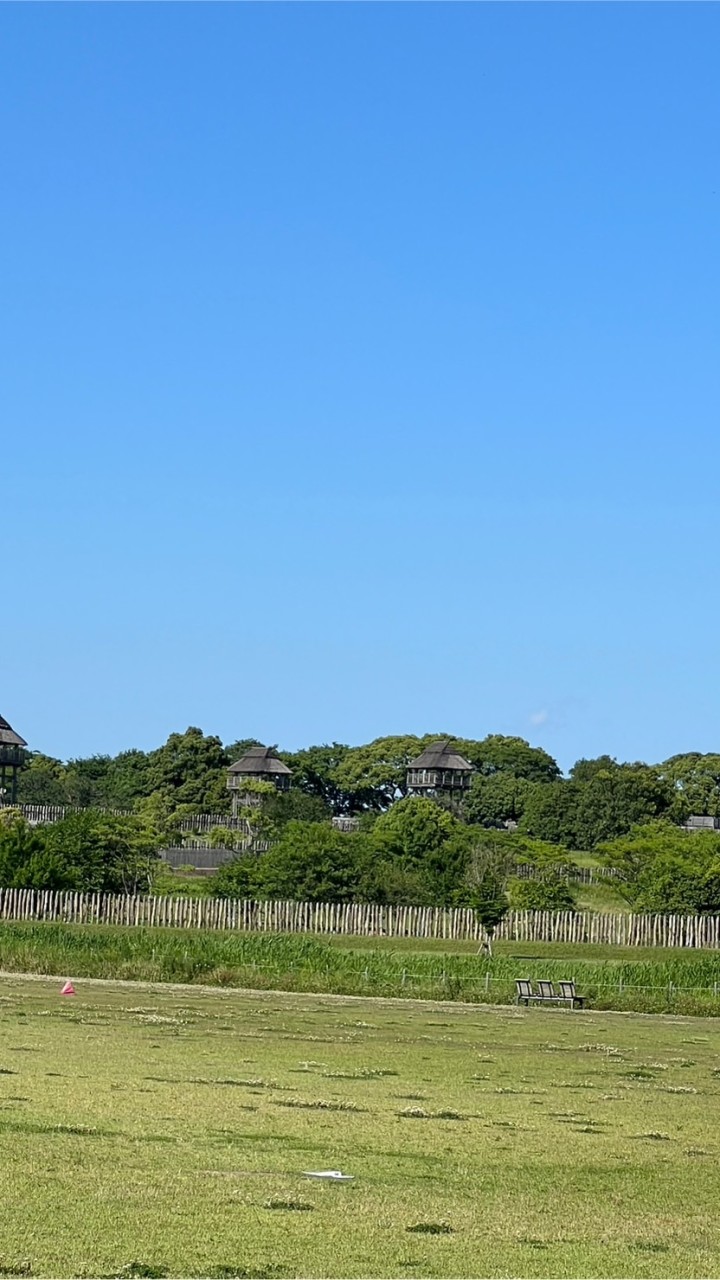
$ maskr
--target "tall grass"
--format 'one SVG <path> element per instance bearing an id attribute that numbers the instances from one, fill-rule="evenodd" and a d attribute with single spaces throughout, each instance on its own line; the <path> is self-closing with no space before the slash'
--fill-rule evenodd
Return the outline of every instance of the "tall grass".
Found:
<path id="1" fill-rule="evenodd" d="M 653 960 L 615 960 L 609 948 L 607 960 L 529 959 L 501 956 L 490 959 L 480 956 L 343 947 L 308 935 L 224 933 L 197 930 L 153 929 L 9 922 L 0 926 L 0 967 L 9 971 L 43 973 L 65 976 L 194 983 L 255 988 L 472 1001 L 480 1003 L 510 1003 L 514 998 L 516 977 L 558 980 L 572 977 L 593 1008 L 720 1015 L 720 957 L 708 952 L 683 952 Z"/>

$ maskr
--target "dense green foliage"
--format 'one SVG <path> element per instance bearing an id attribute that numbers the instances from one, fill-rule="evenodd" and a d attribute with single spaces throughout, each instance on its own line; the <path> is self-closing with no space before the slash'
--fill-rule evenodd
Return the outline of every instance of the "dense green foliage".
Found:
<path id="1" fill-rule="evenodd" d="M 453 739 L 455 747 L 476 769 L 463 799 L 433 801 L 405 795 L 407 763 L 441 734 L 386 736 L 356 748 L 337 743 L 278 753 L 292 770 L 292 788 L 285 794 L 259 783 L 256 803 L 243 812 L 251 836 L 270 848 L 261 858 L 242 857 L 216 875 L 212 890 L 221 894 L 444 905 L 473 904 L 488 920 L 508 906 L 571 907 L 574 896 L 556 867 L 573 859 L 572 851 L 594 850 L 621 872 L 624 897 L 637 909 L 707 911 L 720 909 L 720 874 L 713 862 L 716 837 L 683 833 L 678 826 L 692 811 L 720 816 L 720 756 L 694 753 L 673 757 L 662 765 L 620 764 L 608 756 L 579 760 L 564 779 L 551 755 L 519 738 L 492 734 L 481 740 Z M 30 754 L 20 777 L 20 802 L 88 806 L 94 816 L 70 815 L 51 832 L 14 829 L 0 837 L 0 883 L 41 887 L 118 888 L 149 883 L 148 858 L 161 845 L 181 843 L 181 823 L 197 813 L 231 814 L 226 770 L 253 742 L 250 738 L 228 745 L 191 727 L 150 753 L 137 750 L 63 763 L 38 753 Z M 337 814 L 357 815 L 361 829 L 352 835 L 333 830 L 330 819 Z M 512 863 L 537 862 L 538 877 L 515 884 Z M 220 825 L 206 837 L 211 844 L 232 844 L 237 837 Z M 100 809 L 125 811 L 125 815 L 99 814 Z"/>
<path id="2" fill-rule="evenodd" d="M 493 828 L 517 821 L 528 835 L 584 851 L 624 833 L 634 825 L 664 817 L 679 823 L 691 812 L 720 815 L 720 756 L 691 753 L 674 757 L 659 765 L 621 764 L 607 756 L 577 762 L 565 779 L 549 754 L 517 737 L 491 735 L 481 740 L 453 738 L 455 748 L 472 763 L 476 771 L 462 806 L 462 817 L 469 823 Z M 226 784 L 226 768 L 254 743 L 251 738 L 224 745 L 218 738 L 193 727 L 171 735 L 164 745 L 152 751 L 128 750 L 115 757 L 101 756 L 63 762 L 38 753 L 30 753 L 19 781 L 19 800 L 24 803 L 59 804 L 126 809 L 150 804 L 171 814 L 231 811 Z M 319 821 L 334 814 L 381 814 L 405 794 L 407 763 L 431 742 L 449 734 L 387 736 L 356 748 L 337 743 L 278 753 L 293 771 L 291 793 L 273 798 L 272 819 L 278 824 L 292 820 Z"/>
<path id="3" fill-rule="evenodd" d="M 410 796 L 396 803 L 367 830 L 347 835 L 324 823 L 288 822 L 265 855 L 242 854 L 218 871 L 208 884 L 209 892 L 222 897 L 295 899 L 305 901 L 351 901 L 446 906 L 471 905 L 490 933 L 508 909 L 507 883 L 518 861 L 536 862 L 542 876 L 556 876 L 559 863 L 567 860 L 567 853 L 507 832 L 483 830 L 464 823 L 430 799 Z"/>
<path id="4" fill-rule="evenodd" d="M 139 816 L 114 815 L 91 809 L 69 814 L 57 823 L 33 829 L 14 809 L 0 810 L 0 887 L 98 892 L 102 891 L 131 893 L 147 890 L 152 881 L 160 838 L 158 831 Z"/>
<path id="5" fill-rule="evenodd" d="M 181 733 L 171 734 L 164 746 L 148 753 L 132 749 L 115 757 L 99 756 L 63 763 L 39 753 L 31 753 L 20 778 L 19 801 L 26 803 L 132 808 L 153 795 L 189 812 L 230 812 L 226 783 L 226 768 L 243 754 L 255 740 L 246 739 L 224 746 L 218 738 L 192 727 Z M 405 793 L 407 763 L 433 741 L 452 735 L 435 734 L 384 737 L 357 748 L 339 744 L 310 747 L 294 753 L 278 752 L 293 771 L 293 791 L 316 800 L 313 814 L 381 812 Z M 557 764 L 546 752 L 518 738 L 491 735 L 483 740 L 454 739 L 457 749 L 477 768 L 479 778 L 512 777 L 534 785 L 550 783 L 561 776 Z M 294 810 L 288 817 L 311 816 Z M 501 812 L 499 821 L 511 815 Z"/>
<path id="6" fill-rule="evenodd" d="M 539 880 L 512 878 L 508 886 L 508 898 L 511 907 L 516 910 L 560 911 L 574 910 L 577 902 L 577 894 L 567 880 L 559 876 L 545 875 Z"/>
<path id="7" fill-rule="evenodd" d="M 646 826 L 633 828 L 628 834 L 600 847 L 598 851 L 607 866 L 615 868 L 621 877 L 621 890 L 634 909 L 641 912 L 720 913 L 720 832 L 704 831 L 689 833 L 667 823 L 657 822 Z"/>

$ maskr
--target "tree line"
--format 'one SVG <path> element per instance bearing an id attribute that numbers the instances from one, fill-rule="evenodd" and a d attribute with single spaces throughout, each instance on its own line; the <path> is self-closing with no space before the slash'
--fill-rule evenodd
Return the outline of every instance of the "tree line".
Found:
<path id="1" fill-rule="evenodd" d="M 608 755 L 576 761 L 566 778 L 550 754 L 518 737 L 490 735 L 480 740 L 452 739 L 456 748 L 476 768 L 467 793 L 452 810 L 467 823 L 494 830 L 516 825 L 523 835 L 576 850 L 591 850 L 641 824 L 661 819 L 680 825 L 692 812 L 720 817 L 720 755 L 693 753 L 679 754 L 659 764 L 619 763 Z M 219 738 L 192 727 L 181 733 L 172 733 L 165 744 L 152 751 L 129 750 L 114 756 L 97 755 L 63 762 L 38 752 L 30 753 L 19 779 L 18 800 L 23 803 L 126 809 L 170 818 L 198 813 L 230 813 L 230 800 L 226 785 L 227 768 L 257 741 L 245 739 L 224 745 Z M 293 772 L 290 792 L 268 798 L 263 808 L 276 827 L 292 820 L 322 821 L 338 814 L 379 816 L 405 795 L 407 763 L 444 734 L 386 736 L 357 747 L 338 744 L 312 746 L 295 752 L 277 751 Z"/>
<path id="2" fill-rule="evenodd" d="M 241 854 L 202 885 L 218 895 L 443 905 L 473 905 L 490 917 L 508 906 L 572 910 L 575 894 L 561 872 L 576 850 L 589 850 L 618 873 L 616 884 L 636 910 L 713 911 L 720 909 L 720 834 L 684 832 L 679 825 L 690 813 L 720 814 L 720 755 L 684 754 L 657 765 L 619 763 L 608 756 L 578 761 L 564 778 L 551 755 L 519 738 L 491 735 L 481 740 L 453 739 L 456 748 L 476 768 L 469 788 L 460 800 L 440 801 L 405 795 L 407 763 L 440 735 L 382 737 L 365 746 L 325 745 L 279 754 L 292 770 L 292 787 L 283 795 L 259 784 L 253 820 L 270 847 L 263 855 Z M 178 841 L 181 819 L 194 813 L 230 813 L 225 771 L 255 740 L 246 739 L 227 745 L 193 727 L 151 752 L 133 751 L 63 763 L 37 752 L 30 755 L 20 778 L 20 802 L 81 806 L 83 810 L 48 828 L 33 829 L 6 810 L 0 829 L 0 883 L 17 887 L 175 891 L 180 883 L 157 863 L 158 848 Z M 351 834 L 335 830 L 330 819 L 340 813 L 358 816 L 359 829 Z M 518 861 L 536 865 L 536 878 L 524 882 L 514 874 Z M 131 809 L 128 818 L 102 813 L 102 809 Z"/>

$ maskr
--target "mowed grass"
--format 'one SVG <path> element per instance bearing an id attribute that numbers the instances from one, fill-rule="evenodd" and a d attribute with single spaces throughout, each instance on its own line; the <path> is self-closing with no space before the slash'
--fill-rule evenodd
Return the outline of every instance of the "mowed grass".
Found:
<path id="1" fill-rule="evenodd" d="M 222 1277 L 708 1277 L 720 1274 L 720 1031 L 713 1020 L 430 1004 L 317 996 L 78 982 L 78 996 L 63 999 L 57 982 L 10 977 L 0 984 L 0 1274 L 68 1277 L 150 1275 Z M 349 1184 L 327 1185 L 306 1179 L 302 1171 L 329 1167 L 355 1175 Z"/>

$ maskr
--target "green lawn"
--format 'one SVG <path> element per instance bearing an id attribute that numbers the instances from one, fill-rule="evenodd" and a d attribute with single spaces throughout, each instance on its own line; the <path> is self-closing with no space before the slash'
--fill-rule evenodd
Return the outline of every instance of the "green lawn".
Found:
<path id="1" fill-rule="evenodd" d="M 60 998 L 58 982 L 10 977 L 0 983 L 0 1275 L 77 1276 L 433 1277 L 686 1277 L 719 1275 L 720 1032 L 714 1020 L 411 1003 L 302 995 L 79 982 L 77 998 Z M 340 1168 L 356 1175 L 348 1185 L 323 1185 L 303 1178 L 304 1169 Z"/>
<path id="2" fill-rule="evenodd" d="M 598 883 L 591 885 L 574 884 L 572 887 L 576 894 L 576 903 L 578 911 L 591 911 L 601 914 L 629 913 L 630 907 L 628 903 L 611 883 Z"/>

